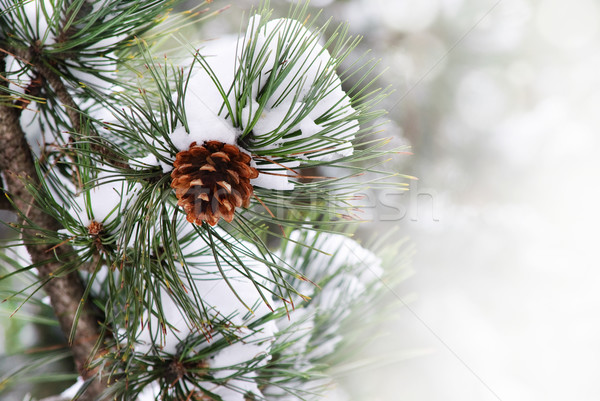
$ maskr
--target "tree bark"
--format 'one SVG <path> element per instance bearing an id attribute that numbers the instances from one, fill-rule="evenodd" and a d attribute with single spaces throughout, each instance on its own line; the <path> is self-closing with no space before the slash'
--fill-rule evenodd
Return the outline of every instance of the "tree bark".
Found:
<path id="1" fill-rule="evenodd" d="M 39 181 L 36 171 L 32 155 L 19 121 L 19 110 L 9 104 L 0 104 L 0 171 L 4 173 L 5 188 L 17 208 L 38 227 L 45 230 L 55 231 L 61 228 L 60 224 L 48 214 L 37 208 L 24 183 L 24 179 L 39 185 Z M 34 265 L 38 265 L 39 279 L 47 284 L 43 287 L 49 296 L 61 328 L 65 336 L 69 337 L 75 318 L 76 312 L 83 300 L 84 286 L 80 276 L 75 272 L 57 277 L 54 273 L 67 263 L 72 262 L 72 248 L 66 244 L 51 250 L 49 245 L 28 244 L 27 249 Z M 87 301 L 77 322 L 77 327 L 73 341 L 70 345 L 78 371 L 85 380 L 96 374 L 95 369 L 89 369 L 89 363 L 94 359 L 94 350 L 101 333 L 98 313 Z M 105 382 L 96 380 L 88 389 L 85 399 L 90 400 L 96 399 L 105 388 Z M 0 74 L 4 75 L 5 69 L 4 57 L 0 54 Z M 22 235 L 35 235 L 35 232 L 23 232 Z"/>

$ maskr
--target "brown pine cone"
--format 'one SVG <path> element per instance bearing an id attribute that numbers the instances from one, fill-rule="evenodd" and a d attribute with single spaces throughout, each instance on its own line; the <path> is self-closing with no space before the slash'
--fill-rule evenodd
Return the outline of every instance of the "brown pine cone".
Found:
<path id="1" fill-rule="evenodd" d="M 249 180 L 258 177 L 258 170 L 250 166 L 251 157 L 236 146 L 216 141 L 209 141 L 200 146 L 193 142 L 188 150 L 177 152 L 174 168 L 171 174 L 172 179 L 171 187 L 175 189 L 179 204 L 186 211 L 188 221 L 199 225 L 206 221 L 213 227 L 221 217 L 230 223 L 233 219 L 236 207 L 248 207 L 254 190 Z"/>

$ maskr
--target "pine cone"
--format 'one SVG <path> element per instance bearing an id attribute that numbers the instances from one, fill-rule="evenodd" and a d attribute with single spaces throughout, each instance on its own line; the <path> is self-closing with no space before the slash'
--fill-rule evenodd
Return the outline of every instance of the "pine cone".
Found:
<path id="1" fill-rule="evenodd" d="M 254 191 L 249 179 L 258 177 L 258 170 L 250 166 L 251 157 L 236 146 L 216 141 L 208 141 L 202 147 L 193 142 L 190 149 L 177 153 L 174 168 L 171 174 L 172 180 L 171 187 L 175 189 L 178 200 L 178 205 L 183 207 L 189 222 L 200 224 L 205 221 L 214 226 L 221 217 L 230 223 L 233 219 L 236 207 L 248 207 Z"/>

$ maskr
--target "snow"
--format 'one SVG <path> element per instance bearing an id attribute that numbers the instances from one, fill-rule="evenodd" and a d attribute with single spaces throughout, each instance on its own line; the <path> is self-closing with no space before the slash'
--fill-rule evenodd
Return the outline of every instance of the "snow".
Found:
<path id="1" fill-rule="evenodd" d="M 230 123 L 224 116 L 227 112 L 226 108 L 222 110 L 224 99 L 217 86 L 206 71 L 195 60 L 194 65 L 195 70 L 191 77 L 186 91 L 184 105 L 189 133 L 181 126 L 177 127 L 170 136 L 176 148 L 180 151 L 189 149 L 189 145 L 194 142 L 200 145 L 204 142 L 214 140 L 234 145 L 241 132 Z M 233 61 L 235 57 L 235 46 L 236 40 L 232 37 L 227 37 L 220 40 L 209 42 L 201 51 L 212 71 L 218 75 L 218 81 L 226 91 L 233 80 Z M 232 103 L 233 98 L 227 100 Z"/>
<path id="2" fill-rule="evenodd" d="M 90 293 L 93 298 L 106 297 L 106 292 L 105 288 L 103 284 L 107 281 L 109 274 L 116 276 L 118 272 L 114 272 L 106 265 L 102 265 L 94 272 L 89 272 L 85 270 L 80 270 L 80 274 L 85 282 L 89 282 L 95 273 L 94 280 L 90 289 Z"/>
<path id="3" fill-rule="evenodd" d="M 130 165 L 133 165 L 132 164 L 136 167 L 140 166 L 147 167 L 158 166 L 159 164 L 158 160 L 154 154 L 149 154 L 149 155 L 139 158 L 130 159 Z"/>
<path id="4" fill-rule="evenodd" d="M 314 231 L 304 230 L 295 230 L 290 235 L 290 241 L 295 241 L 307 244 L 317 250 L 313 250 L 306 248 L 301 249 L 301 256 L 298 265 L 303 265 L 304 259 L 310 259 L 311 263 L 306 264 L 302 273 L 312 281 L 317 283 L 340 272 L 350 272 L 344 276 L 349 280 L 353 279 L 357 280 L 357 284 L 346 283 L 350 287 L 346 288 L 346 296 L 350 297 L 361 294 L 362 288 L 359 284 L 366 285 L 379 281 L 384 273 L 381 265 L 381 261 L 376 255 L 347 236 L 339 234 L 321 233 L 317 236 Z M 298 287 L 304 295 L 311 295 L 315 290 L 314 285 L 306 282 L 300 282 Z M 284 259 L 289 260 L 293 259 L 294 252 L 298 251 L 295 246 L 289 246 L 284 252 Z M 322 291 L 323 296 L 332 297 L 326 291 Z M 341 279 L 339 275 L 335 280 Z"/>
<path id="5" fill-rule="evenodd" d="M 259 165 L 254 161 L 253 166 L 257 168 L 260 172 L 257 178 L 250 180 L 251 185 L 276 190 L 292 190 L 295 186 L 293 182 L 290 182 L 288 176 L 291 172 L 287 169 L 294 169 L 301 165 L 299 161 L 282 162 L 266 161 L 262 161 Z"/>
<path id="6" fill-rule="evenodd" d="M 160 328 L 159 321 L 155 314 L 151 314 L 149 320 L 146 324 L 143 330 L 140 331 L 137 337 L 136 351 L 145 354 L 150 352 L 154 347 L 161 348 L 163 352 L 171 354 L 176 354 L 178 343 L 183 340 L 192 332 L 186 318 L 181 312 L 177 304 L 173 300 L 166 289 L 161 288 L 161 305 L 164 316 L 168 318 L 168 324 L 176 329 L 168 328 L 164 334 Z"/>
<path id="7" fill-rule="evenodd" d="M 287 353 L 293 355 L 293 354 L 302 355 L 308 348 L 312 333 L 315 326 L 314 319 L 316 315 L 314 307 L 310 306 L 294 309 L 289 318 L 285 317 L 277 321 L 277 326 L 279 331 L 277 343 L 292 343 L 286 350 Z M 296 367 L 300 367 L 305 361 L 301 358 L 296 358 Z"/>
<path id="8" fill-rule="evenodd" d="M 326 127 L 317 124 L 315 120 L 324 115 L 328 115 L 335 109 L 334 120 L 339 120 L 354 113 L 347 95 L 342 91 L 340 79 L 335 74 L 331 75 L 329 81 L 323 84 L 318 82 L 326 73 L 330 73 L 334 62 L 327 50 L 317 42 L 318 38 L 305 28 L 301 22 L 290 19 L 277 19 L 266 23 L 258 32 L 256 36 L 257 48 L 264 48 L 269 56 L 262 73 L 266 81 L 272 70 L 277 69 L 279 60 L 275 60 L 278 46 L 289 47 L 290 51 L 287 57 L 287 74 L 268 99 L 267 107 L 260 117 L 259 122 L 252 130 L 257 137 L 268 134 L 276 129 L 282 130 L 288 127 L 290 122 L 295 121 L 300 111 L 308 107 L 311 111 L 291 128 L 291 133 L 298 128 L 301 132 L 300 138 L 308 140 L 325 131 Z M 358 130 L 358 123 L 325 134 L 328 136 L 351 141 Z M 337 157 L 351 154 L 352 145 L 344 143 L 333 147 L 341 152 Z M 316 92 L 325 94 L 316 104 L 306 105 L 303 101 Z M 254 27 L 258 26 L 260 18 L 254 16 L 249 25 L 250 34 L 255 36 Z M 314 154 L 310 158 L 322 161 L 322 157 L 333 158 L 337 156 Z M 275 147 L 283 145 L 286 139 L 282 138 L 269 146 Z M 332 148 L 330 142 L 325 148 Z"/>
<path id="9" fill-rule="evenodd" d="M 221 397 L 222 401 L 245 401 L 249 399 L 245 397 L 246 393 L 250 392 L 255 394 L 260 399 L 264 399 L 262 393 L 258 388 L 256 382 L 251 380 L 232 379 L 228 381 L 227 386 L 221 385 L 216 385 L 213 383 L 202 383 L 203 388 Z"/>
<path id="10" fill-rule="evenodd" d="M 29 22 L 34 32 L 35 36 L 46 46 L 56 44 L 56 37 L 50 26 L 56 18 L 54 9 L 58 3 L 54 0 L 32 0 L 23 4 L 23 9 L 25 17 Z M 86 60 L 86 64 L 92 63 L 96 63 L 96 72 L 102 72 L 104 76 L 113 79 L 117 79 L 117 65 L 115 61 L 116 57 L 113 53 L 109 53 L 96 58 Z M 76 68 L 70 68 L 70 72 L 82 83 L 92 86 L 97 90 L 104 91 L 111 90 L 106 85 L 106 81 L 92 74 Z M 86 50 L 102 49 L 115 44 L 128 37 L 123 34 L 114 36 L 94 42 L 92 45 L 88 46 Z M 98 10 L 101 5 L 91 1 L 92 10 Z"/>
<path id="11" fill-rule="evenodd" d="M 283 81 L 274 91 L 267 104 L 272 109 L 281 99 L 294 100 L 289 96 L 298 93 L 300 100 L 304 99 L 315 86 L 315 82 L 324 71 L 331 67 L 332 60 L 328 52 L 318 42 L 318 37 L 306 29 L 300 21 L 285 18 L 269 21 L 257 30 L 260 23 L 260 16 L 254 16 L 249 23 L 249 30 L 247 37 L 251 35 L 256 44 L 256 49 L 266 49 L 267 61 L 263 69 L 263 76 L 265 76 L 265 82 L 271 70 L 275 70 L 280 62 L 276 58 L 278 45 L 282 48 L 290 48 L 291 52 L 287 56 L 288 61 L 285 68 L 289 71 Z M 258 52 L 254 60 L 258 61 Z M 291 87 L 295 90 L 290 91 Z"/>
<path id="12" fill-rule="evenodd" d="M 274 323 L 267 323 L 254 332 L 245 326 L 250 323 L 244 316 L 248 310 L 235 296 L 219 272 L 206 270 L 198 264 L 194 269 L 194 261 L 187 261 L 191 268 L 191 273 L 194 277 L 193 284 L 209 313 L 213 317 L 228 318 L 232 324 L 239 327 L 234 334 L 243 339 L 244 345 L 236 343 L 217 354 L 210 367 L 224 367 L 252 360 L 255 356 L 268 350 L 275 328 Z M 156 344 L 166 353 L 175 354 L 178 343 L 192 333 L 189 322 L 165 289 L 161 289 L 161 303 L 164 315 L 168 318 L 168 323 L 174 327 L 168 330 L 165 336 L 160 335 L 160 343 Z M 263 316 L 269 312 L 251 281 L 230 269 L 225 271 L 228 279 L 240 298 L 250 305 L 256 304 L 250 321 Z M 158 318 L 152 314 L 150 318 L 150 324 L 142 331 L 138 337 L 140 344 L 135 347 L 137 351 L 143 353 L 150 351 L 152 344 L 152 338 L 156 336 L 159 331 Z M 203 258 L 202 263 L 215 265 L 211 255 Z M 215 341 L 222 337 L 215 335 L 211 341 Z M 227 373 L 219 377 L 227 377 Z"/>
<path id="13" fill-rule="evenodd" d="M 244 127 L 249 125 L 255 117 L 255 114 L 257 110 L 258 110 L 260 106 L 256 100 L 252 99 L 252 100 L 248 102 L 246 106 L 242 109 L 242 117 L 241 122 Z"/>
<path id="14" fill-rule="evenodd" d="M 84 191 L 74 199 L 75 204 L 71 211 L 72 215 L 86 227 L 93 221 L 96 221 L 106 225 L 122 214 L 118 211 L 124 208 L 126 204 L 132 200 L 137 190 L 141 189 L 140 184 L 131 185 L 125 180 L 118 180 L 113 173 L 103 171 L 98 174 L 98 184 L 88 191 Z M 88 214 L 86 205 L 89 203 L 90 207 L 90 214 Z"/>
<path id="15" fill-rule="evenodd" d="M 53 32 L 49 28 L 48 20 L 52 20 L 54 17 L 54 2 L 50 0 L 33 0 L 23 4 L 23 9 L 26 18 L 30 23 L 35 32 L 36 36 L 46 45 L 55 43 L 56 39 Z"/>
<path id="16" fill-rule="evenodd" d="M 35 155 L 40 156 L 41 152 L 41 144 L 43 141 L 43 131 L 36 102 L 31 102 L 21 111 L 20 122 L 26 136 L 27 141 Z M 6 63 L 6 76 L 9 80 L 9 90 L 23 94 L 25 93 L 25 89 L 33 79 L 30 73 L 24 73 L 23 70 L 24 67 L 22 62 L 10 55 L 6 55 L 5 61 Z"/>
<path id="17" fill-rule="evenodd" d="M 15 269 L 8 261 L 12 260 L 16 261 L 20 266 L 30 266 L 32 263 L 31 257 L 26 247 L 23 243 L 11 243 L 9 247 L 4 248 L 3 252 L 8 260 L 0 259 L 0 266 L 7 271 L 11 271 Z"/>
<path id="18" fill-rule="evenodd" d="M 215 263 L 212 253 L 186 257 L 186 263 L 194 280 L 193 284 L 206 303 L 215 307 L 215 312 L 230 319 L 233 324 L 240 325 L 245 323 L 243 317 L 247 310 L 245 306 L 233 295 L 230 285 L 245 303 L 252 308 L 252 312 L 257 319 L 264 316 L 269 310 L 262 300 L 255 286 L 247 276 L 239 262 L 242 261 L 256 282 L 267 285 L 267 279 L 270 275 L 269 269 L 264 264 L 243 255 L 239 255 L 239 261 L 230 257 L 225 263 L 221 257 L 221 267 L 230 284 L 223 280 L 222 275 Z M 232 244 L 236 244 L 240 248 L 245 248 L 247 253 L 258 254 L 258 250 L 249 243 L 238 242 L 221 230 L 218 230 L 220 236 Z M 197 238 L 187 247 L 194 250 L 206 248 L 207 244 L 201 239 Z M 182 271 L 181 276 L 182 280 L 186 280 Z M 227 264 L 231 264 L 237 268 L 235 269 Z"/>
<path id="19" fill-rule="evenodd" d="M 245 275 L 222 263 L 224 271 L 231 285 L 242 300 L 248 305 L 253 307 L 252 313 L 237 299 L 217 268 L 212 255 L 203 254 L 186 257 L 186 262 L 190 269 L 193 288 L 201 297 L 209 315 L 213 317 L 227 318 L 236 329 L 234 333 L 240 340 L 215 353 L 207 362 L 215 378 L 224 379 L 238 372 L 241 364 L 253 362 L 258 355 L 268 355 L 277 327 L 273 321 L 267 322 L 254 329 L 247 328 L 250 323 L 270 313 L 253 283 Z M 160 340 L 157 346 L 162 347 L 162 351 L 171 354 L 176 354 L 178 344 L 190 334 L 194 334 L 189 323 L 165 289 L 161 289 L 161 298 L 164 315 L 168 317 L 168 322 L 174 328 L 168 328 L 165 336 L 159 333 L 158 320 L 155 316 L 150 316 L 150 324 L 140 331 L 138 338 L 141 344 L 136 345 L 136 352 L 146 353 L 152 350 L 152 338 L 157 336 Z M 256 372 L 248 372 L 241 378 L 233 378 L 227 381 L 227 386 L 207 383 L 205 389 L 220 395 L 227 401 L 244 401 L 243 393 L 252 392 L 258 396 L 262 396 L 255 381 Z M 254 279 L 266 286 L 269 271 L 266 266 L 247 257 L 241 257 L 242 261 L 252 270 Z M 207 244 L 198 238 L 188 246 L 194 250 L 206 248 Z M 221 334 L 215 334 L 205 346 L 209 346 L 222 338 Z M 254 366 L 262 366 L 268 362 L 268 357 Z M 143 397 L 150 396 L 151 390 L 146 390 Z M 182 270 L 181 275 L 182 280 L 188 280 Z M 253 247 L 249 244 L 244 244 L 251 252 Z M 228 239 L 225 232 L 218 233 Z"/>
<path id="20" fill-rule="evenodd" d="M 313 7 L 318 8 L 327 6 L 334 2 L 334 0 L 311 0 L 310 5 Z M 286 0 L 289 2 L 295 4 L 297 4 L 297 0 Z"/>
<path id="21" fill-rule="evenodd" d="M 259 108 L 257 103 L 254 101 L 248 104 L 242 111 L 243 121 L 254 122 L 254 118 L 256 121 L 252 131 L 254 135 L 259 138 L 262 136 L 269 137 L 276 132 L 287 128 L 290 124 L 285 123 L 289 118 L 286 120 L 288 113 L 292 114 L 299 108 L 295 106 L 291 112 L 289 108 L 284 107 L 272 108 L 265 108 L 257 119 L 256 114 Z"/>
<path id="22" fill-rule="evenodd" d="M 55 34 L 49 26 L 56 17 L 54 9 L 57 3 L 55 0 L 32 0 L 22 3 L 22 11 L 17 8 L 15 12 L 22 14 L 29 24 L 33 35 L 41 41 L 44 46 L 52 47 L 56 42 Z M 55 142 L 49 138 L 44 138 L 44 122 L 36 102 L 30 102 L 22 112 L 20 120 L 28 142 L 36 156 L 40 156 L 43 142 Z M 22 94 L 33 78 L 33 74 L 25 62 L 8 54 L 6 60 L 7 72 L 6 76 L 9 80 L 9 90 Z M 111 89 L 106 87 L 106 82 L 89 73 L 84 72 L 69 66 L 70 71 L 80 82 L 94 86 L 96 90 L 104 91 Z M 86 59 L 87 63 L 101 63 L 103 67 L 95 68 L 103 71 L 105 76 L 116 79 L 117 66 L 115 62 L 110 59 L 111 55 L 104 55 L 99 59 Z M 125 38 L 125 36 L 119 36 L 95 42 L 89 49 L 97 48 L 115 43 Z M 61 131 L 53 134 L 62 136 L 66 142 L 68 134 Z M 98 7 L 95 3 L 92 7 Z"/>
<path id="23" fill-rule="evenodd" d="M 83 386 L 84 382 L 83 377 L 79 376 L 74 384 L 70 387 L 63 391 L 60 395 L 61 397 L 65 397 L 69 399 L 73 399 L 81 388 Z"/>
<path id="24" fill-rule="evenodd" d="M 309 306 L 291 312 L 291 321 L 286 317 L 277 322 L 269 321 L 252 330 L 247 326 L 270 313 L 254 284 L 244 273 L 224 264 L 224 269 L 229 282 L 224 280 L 211 254 L 186 258 L 193 275 L 192 288 L 200 295 L 212 318 L 227 317 L 236 328 L 235 333 L 240 339 L 214 354 L 207 362 L 217 380 L 239 375 L 241 365 L 253 363 L 253 371 L 229 379 L 226 385 L 209 384 L 206 388 L 228 401 L 243 401 L 247 392 L 263 397 L 256 380 L 256 369 L 268 363 L 270 350 L 277 333 L 285 330 L 284 338 L 295 343 L 289 349 L 305 355 L 297 360 L 299 365 L 309 365 L 311 359 L 333 352 L 342 336 L 334 336 L 317 344 L 311 342 L 316 317 L 321 311 L 338 308 L 364 291 L 364 286 L 354 277 L 343 275 L 330 282 L 325 288 L 334 287 L 328 296 L 317 295 Z M 256 99 L 260 83 L 254 82 L 253 97 L 241 112 L 243 127 L 253 124 L 253 133 L 258 139 L 271 137 L 284 130 L 299 131 L 294 140 L 303 139 L 311 147 L 322 140 L 318 136 L 326 135 L 350 140 L 354 138 L 354 128 L 330 128 L 331 122 L 316 122 L 330 112 L 333 120 L 346 117 L 354 112 L 347 96 L 342 90 L 339 78 L 335 77 L 326 85 L 317 87 L 316 83 L 334 62 L 328 52 L 317 42 L 318 38 L 297 21 L 282 19 L 266 23 L 254 41 L 269 54 L 269 60 L 263 68 L 261 83 L 265 81 L 279 62 L 275 58 L 277 44 L 292 45 L 288 31 L 295 31 L 302 41 L 308 41 L 309 51 L 291 51 L 288 75 L 274 91 L 262 110 Z M 188 149 L 192 143 L 201 143 L 212 140 L 236 145 L 243 130 L 233 126 L 222 103 L 232 101 L 231 95 L 225 100 L 219 89 L 227 90 L 233 83 L 239 40 L 226 38 L 208 44 L 203 51 L 222 88 L 201 68 L 193 74 L 185 101 L 186 127 L 178 125 L 169 138 L 179 151 Z M 104 171 L 99 173 L 96 186 L 77 195 L 70 211 L 85 228 L 93 221 L 109 224 L 122 215 L 121 211 L 134 199 L 141 186 L 117 177 L 117 171 Z M 168 290 L 162 287 L 159 291 L 161 308 L 169 326 L 164 334 L 151 310 L 137 336 L 136 353 L 149 353 L 158 347 L 163 352 L 175 355 L 180 342 L 196 332 Z M 252 185 L 279 190 L 291 190 L 295 186 L 289 179 L 302 160 L 284 161 L 275 159 L 253 161 L 261 173 Z M 345 251 L 345 257 L 318 255 L 311 264 L 325 278 L 324 272 L 336 273 L 341 264 L 355 263 Z M 39 11 L 42 3 L 51 9 L 53 1 L 32 1 L 25 6 L 28 19 L 35 21 L 39 32 L 48 31 L 48 24 Z M 352 144 L 347 142 L 336 146 L 326 154 L 307 153 L 296 158 L 320 160 L 352 154 Z M 256 280 L 265 287 L 272 285 L 268 282 L 269 270 L 264 264 L 242 257 Z M 357 246 L 335 236 L 322 236 L 323 240 L 336 249 Z M 142 166 L 166 165 L 159 163 L 155 153 L 131 161 Z M 306 99 L 316 90 L 329 92 L 317 105 L 308 105 Z M 154 399 L 158 393 L 154 382 L 140 395 L 139 400 Z M 281 134 L 278 139 L 264 145 L 264 149 L 275 149 L 286 144 L 287 139 Z M 79 377 L 77 382 L 61 395 L 72 398 L 84 382 Z M 104 265 L 91 292 L 96 293 L 101 290 L 96 284 L 104 280 L 109 269 Z M 94 83 L 95 77 L 74 71 L 76 75 L 88 83 Z M 253 307 L 251 311 L 233 295 L 231 285 L 237 296 Z M 201 248 L 207 245 L 198 238 L 191 248 Z M 254 18 L 248 35 L 254 36 L 252 25 L 260 22 Z M 256 357 L 265 355 L 260 363 L 255 364 Z M 51 43 L 55 39 L 50 34 L 45 43 Z M 307 292 L 315 293 L 315 287 L 309 285 Z M 99 41 L 93 48 L 107 45 Z M 258 254 L 251 246 L 247 246 L 251 253 Z M 216 334 L 211 342 L 223 338 Z M 330 329 L 339 327 L 332 323 Z M 323 146 L 331 149 L 331 143 Z"/>
<path id="25" fill-rule="evenodd" d="M 275 329 L 275 323 L 271 321 L 267 323 L 263 329 L 261 336 L 268 335 L 263 341 L 256 343 L 250 343 L 248 339 L 233 344 L 214 355 L 209 361 L 209 368 L 214 369 L 213 374 L 216 379 L 223 379 L 235 374 L 243 364 L 248 363 L 257 357 L 264 354 L 268 355 L 272 342 Z M 255 380 L 257 374 L 256 369 L 266 364 L 271 356 L 263 359 L 257 364 L 252 363 L 253 370 L 244 374 L 243 380 L 234 378 L 229 380 L 227 384 L 230 388 L 223 386 L 217 386 L 213 391 L 219 394 L 229 401 L 245 401 L 244 393 L 251 392 L 261 397 L 262 395 Z M 225 369 L 230 366 L 232 369 Z M 250 334 L 250 338 L 255 335 Z"/>
<path id="26" fill-rule="evenodd" d="M 189 134 L 184 126 L 178 126 L 169 137 L 179 151 L 188 150 L 192 142 L 196 142 L 196 144 L 201 145 L 208 141 L 218 141 L 229 144 L 235 144 L 240 133 L 226 121 L 211 110 L 202 103 L 190 102 L 187 101 L 191 96 L 186 97 L 186 103 L 196 103 L 193 109 L 193 117 L 188 116 Z M 191 109 L 186 106 L 186 111 Z"/>
<path id="27" fill-rule="evenodd" d="M 160 392 L 160 388 L 157 382 L 152 382 L 150 383 L 144 387 L 143 391 L 138 395 L 137 401 L 156 401 L 158 398 Z"/>
<path id="28" fill-rule="evenodd" d="M 381 260 L 371 252 L 349 238 L 338 234 L 321 233 L 318 237 L 313 231 L 297 230 L 290 234 L 290 240 L 301 242 L 326 253 L 319 252 L 290 242 L 282 257 L 311 280 L 324 286 L 320 289 L 309 283 L 298 280 L 292 283 L 303 294 L 311 297 L 307 304 L 292 311 L 289 316 L 277 320 L 278 330 L 276 344 L 290 344 L 280 356 L 293 364 L 293 369 L 298 372 L 309 372 L 320 359 L 335 352 L 345 333 L 339 333 L 340 324 L 351 312 L 353 306 L 366 300 L 366 289 L 382 276 Z M 348 399 L 346 395 L 332 388 L 332 379 L 304 381 L 297 379 L 285 384 L 307 400 L 336 399 Z M 282 389 L 270 384 L 264 391 L 267 399 L 296 400 L 298 395 L 288 394 Z"/>
<path id="29" fill-rule="evenodd" d="M 306 293 L 314 298 L 307 304 L 291 311 L 289 316 L 269 321 L 253 329 L 248 328 L 250 323 L 268 315 L 270 311 L 260 297 L 257 290 L 248 278 L 223 261 L 224 272 L 240 298 L 253 307 L 252 313 L 236 298 L 214 264 L 213 256 L 200 252 L 208 246 L 200 239 L 196 239 L 185 248 L 200 251 L 185 257 L 192 280 L 185 285 L 201 295 L 203 302 L 212 316 L 228 317 L 236 329 L 234 333 L 239 339 L 212 354 L 207 360 L 210 373 L 217 379 L 226 379 L 224 384 L 205 382 L 199 384 L 201 388 L 218 395 L 225 401 L 244 401 L 246 393 L 252 393 L 259 398 L 271 399 L 278 390 L 271 386 L 266 389 L 270 395 L 263 394 L 256 381 L 258 368 L 268 363 L 274 341 L 278 344 L 289 344 L 284 353 L 299 373 L 310 370 L 319 359 L 334 352 L 342 338 L 342 333 L 338 333 L 339 324 L 348 314 L 352 304 L 360 300 L 367 286 L 381 275 L 380 261 L 377 257 L 347 237 L 334 234 L 322 234 L 318 237 L 311 231 L 296 231 L 290 234 L 291 240 L 309 243 L 314 247 L 330 251 L 331 255 L 316 252 L 294 245 L 282 256 L 295 266 L 306 266 L 301 271 L 317 281 L 335 275 L 321 290 L 310 284 L 305 287 Z M 189 335 L 196 334 L 165 288 L 160 291 L 163 311 L 170 325 L 165 336 L 160 332 L 157 317 L 151 316 L 144 329 L 140 330 L 135 350 L 139 353 L 152 352 L 153 338 L 158 340 L 155 344 L 164 352 L 175 355 L 179 344 Z M 294 390 L 300 394 L 327 391 L 328 379 L 293 382 Z M 274 286 L 264 279 L 270 275 L 267 266 L 243 256 L 243 261 L 253 272 L 254 279 L 266 286 Z M 154 400 L 158 393 L 158 383 L 153 383 L 146 387 L 140 395 L 138 401 Z M 214 334 L 199 350 L 223 339 L 220 334 Z M 319 334 L 315 336 L 316 319 L 327 319 L 326 328 L 320 323 Z M 250 362 L 254 368 L 242 373 L 241 368 Z M 251 244 L 243 244 L 251 254 L 256 251 Z M 228 239 L 227 234 L 219 229 L 219 234 Z M 260 362 L 255 361 L 261 354 L 265 356 Z M 182 270 L 181 277 L 184 283 L 187 279 Z M 273 302 L 274 306 L 282 306 L 283 302 Z"/>
<path id="30" fill-rule="evenodd" d="M 298 150 L 313 150 L 304 154 L 290 156 L 298 159 L 298 163 L 291 163 L 297 168 L 301 159 L 332 160 L 352 154 L 353 149 L 351 143 L 359 129 L 357 121 L 351 118 L 356 112 L 351 106 L 349 97 L 342 91 L 340 79 L 332 70 L 336 62 L 322 45 L 318 43 L 319 37 L 305 28 L 301 22 L 286 18 L 269 21 L 259 29 L 260 17 L 254 16 L 250 21 L 246 36 L 241 38 L 227 37 L 208 42 L 200 51 L 202 57 L 195 60 L 184 102 L 188 129 L 178 125 L 172 132 L 170 138 L 178 151 L 187 150 L 192 142 L 200 144 L 212 140 L 236 145 L 244 128 L 252 124 L 253 147 L 263 150 L 278 149 L 289 140 L 304 140 L 306 145 Z M 252 82 L 251 97 L 245 100 L 246 106 L 236 111 L 237 101 L 234 96 L 244 88 L 237 88 L 238 82 L 234 80 L 236 69 L 248 46 L 256 46 L 254 57 L 264 53 L 266 60 L 258 79 Z M 279 190 L 293 190 L 294 184 L 289 182 L 289 177 L 260 174 L 251 184 L 265 188 Z M 287 68 L 287 73 L 264 104 L 264 109 L 259 107 L 257 95 L 273 72 Z M 287 64 L 281 67 L 275 58 L 278 46 L 288 47 Z M 257 163 L 259 172 L 275 168 L 267 163 Z M 234 127 L 229 108 L 239 120 L 241 128 Z M 316 92 L 323 96 L 317 103 L 307 99 L 314 98 Z M 287 131 L 298 134 L 289 139 L 283 134 Z M 326 122 L 317 123 L 324 115 Z M 329 80 L 324 80 L 325 73 Z"/>

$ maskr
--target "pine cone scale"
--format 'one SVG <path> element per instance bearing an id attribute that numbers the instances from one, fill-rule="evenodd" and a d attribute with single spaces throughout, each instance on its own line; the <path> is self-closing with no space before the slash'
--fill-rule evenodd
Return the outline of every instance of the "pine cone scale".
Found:
<path id="1" fill-rule="evenodd" d="M 205 221 L 212 226 L 216 225 L 221 217 L 228 222 L 233 221 L 236 207 L 249 207 L 253 189 L 249 179 L 258 177 L 258 170 L 250 166 L 251 156 L 243 152 L 237 146 L 214 141 L 209 141 L 200 146 L 193 142 L 188 150 L 179 152 L 176 157 L 171 175 L 172 179 L 171 187 L 175 189 L 175 193 L 178 200 L 177 204 L 182 207 L 187 216 L 187 220 L 196 224 L 201 224 Z"/>
<path id="2" fill-rule="evenodd" d="M 232 170 L 228 169 L 227 170 L 229 177 L 237 184 L 241 183 L 240 182 L 240 179 L 239 174 Z"/>
<path id="3" fill-rule="evenodd" d="M 201 170 L 215 172 L 217 171 L 215 167 L 213 165 L 209 164 L 205 164 L 199 169 Z"/>

